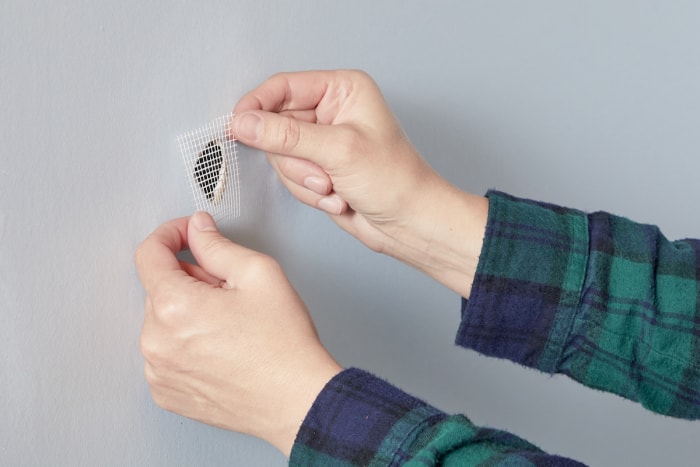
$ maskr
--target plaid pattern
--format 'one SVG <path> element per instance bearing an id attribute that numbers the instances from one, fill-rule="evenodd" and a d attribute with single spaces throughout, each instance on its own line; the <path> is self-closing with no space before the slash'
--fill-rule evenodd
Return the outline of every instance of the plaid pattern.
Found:
<path id="1" fill-rule="evenodd" d="M 507 359 L 549 373 L 563 373 L 588 386 L 616 393 L 659 413 L 689 419 L 700 419 L 700 315 L 698 311 L 700 267 L 700 240 L 667 241 L 656 227 L 638 224 L 606 213 L 591 214 L 489 191 L 490 209 L 485 239 L 470 298 L 462 301 L 462 320 L 455 343 L 484 354 Z M 476 427 L 464 415 L 449 416 L 362 370 L 349 369 L 334 377 L 318 397 L 300 429 L 290 457 L 290 465 L 356 466 L 417 465 L 559 466 L 581 464 L 549 454 L 507 432 Z"/>
<path id="2" fill-rule="evenodd" d="M 476 427 L 463 415 L 450 416 L 405 393 L 375 376 L 358 369 L 349 369 L 342 372 L 329 382 L 314 403 L 297 435 L 290 457 L 290 466 L 352 467 L 357 466 L 413 466 L 417 467 L 441 465 L 450 466 L 484 465 L 493 466 L 577 466 L 582 464 L 564 458 L 548 455 L 529 443 L 506 432 Z"/>
<path id="3" fill-rule="evenodd" d="M 587 215 L 579 211 L 512 197 L 501 193 L 489 192 L 490 210 L 486 236 L 470 299 L 462 302 L 462 321 L 455 343 L 487 355 L 503 358 L 550 373 L 563 373 L 590 387 L 611 392 L 640 403 L 652 411 L 675 417 L 690 419 L 700 419 L 700 315 L 699 311 L 700 241 L 694 240 L 668 241 L 655 226 L 638 224 L 623 218 L 600 212 Z"/>

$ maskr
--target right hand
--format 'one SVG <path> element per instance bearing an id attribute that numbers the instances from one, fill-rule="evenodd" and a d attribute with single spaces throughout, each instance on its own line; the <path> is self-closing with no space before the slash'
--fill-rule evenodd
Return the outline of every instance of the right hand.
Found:
<path id="1" fill-rule="evenodd" d="M 318 71 L 277 74 L 243 97 L 236 106 L 231 126 L 235 137 L 242 143 L 265 151 L 283 183 L 296 198 L 309 205 L 327 211 L 338 225 L 375 251 L 385 251 L 388 244 L 402 237 L 431 191 L 446 184 L 426 163 L 408 140 L 373 80 L 362 71 Z"/>
<path id="2" fill-rule="evenodd" d="M 464 296 L 469 294 L 483 239 L 488 209 L 488 200 L 458 190 L 432 170 L 408 140 L 373 80 L 362 71 L 317 71 L 277 74 L 243 97 L 235 107 L 231 127 L 233 134 L 240 142 L 265 151 L 283 183 L 296 198 L 309 205 L 326 211 L 337 224 L 373 250 L 387 254 L 413 266 Z"/>

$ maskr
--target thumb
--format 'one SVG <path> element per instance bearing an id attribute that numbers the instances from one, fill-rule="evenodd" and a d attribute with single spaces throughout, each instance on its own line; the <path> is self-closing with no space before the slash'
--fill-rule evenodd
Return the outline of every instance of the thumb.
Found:
<path id="1" fill-rule="evenodd" d="M 328 165 L 329 157 L 340 152 L 337 146 L 348 139 L 342 137 L 351 130 L 343 125 L 322 125 L 271 112 L 254 110 L 236 114 L 232 119 L 231 128 L 236 139 L 242 143 L 269 153 L 295 157 L 308 160 L 315 163 L 325 169 Z"/>
<path id="2" fill-rule="evenodd" d="M 194 258 L 202 269 L 217 278 L 232 284 L 236 265 L 242 264 L 246 255 L 250 254 L 250 250 L 232 242 L 221 234 L 211 216 L 205 212 L 197 212 L 191 216 L 188 226 L 188 240 L 189 248 Z"/>

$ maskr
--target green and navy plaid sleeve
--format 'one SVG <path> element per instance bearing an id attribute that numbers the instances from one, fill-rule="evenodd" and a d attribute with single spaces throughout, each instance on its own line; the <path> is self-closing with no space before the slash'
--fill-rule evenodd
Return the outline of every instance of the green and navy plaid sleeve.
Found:
<path id="1" fill-rule="evenodd" d="M 455 343 L 487 355 L 503 358 L 549 373 L 563 373 L 591 387 L 616 393 L 663 414 L 690 419 L 700 418 L 700 317 L 698 311 L 700 267 L 700 240 L 668 241 L 655 226 L 643 225 L 605 213 L 589 214 L 549 204 L 520 199 L 498 192 L 489 192 L 489 216 L 483 248 L 469 300 L 462 300 L 462 319 Z M 559 466 L 580 464 L 568 459 L 549 455 L 516 436 L 501 431 L 476 427 L 463 415 L 447 415 L 364 371 L 349 369 L 336 376 L 319 395 L 299 431 L 290 459 L 290 465 L 357 466 L 415 465 Z"/>
<path id="2" fill-rule="evenodd" d="M 377 377 L 358 369 L 349 369 L 342 372 L 329 382 L 315 401 L 299 431 L 290 456 L 290 466 L 352 467 L 357 466 L 470 466 L 477 465 L 494 466 L 581 466 L 577 462 L 564 458 L 547 454 L 520 438 L 502 431 L 476 427 L 463 415 L 450 416 L 405 393 Z"/>
<path id="3" fill-rule="evenodd" d="M 487 355 L 503 358 L 549 373 L 563 373 L 590 387 L 611 392 L 640 403 L 652 411 L 671 416 L 689 419 L 700 419 L 700 314 L 698 310 L 700 266 L 700 241 L 694 240 L 668 241 L 655 226 L 639 224 L 604 212 L 588 214 L 575 210 L 513 197 L 497 192 L 489 192 L 489 219 L 482 252 L 470 297 L 462 302 L 462 320 L 456 339 L 457 344 Z"/>

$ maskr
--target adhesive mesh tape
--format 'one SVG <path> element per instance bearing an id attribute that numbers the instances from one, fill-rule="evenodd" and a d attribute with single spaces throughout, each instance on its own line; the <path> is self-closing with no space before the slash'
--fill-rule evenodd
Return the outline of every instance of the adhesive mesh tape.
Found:
<path id="1" fill-rule="evenodd" d="M 181 135 L 177 139 L 187 175 L 193 195 L 196 209 L 209 212 L 215 220 L 219 220 L 230 217 L 236 217 L 240 215 L 240 190 L 237 158 L 236 143 L 228 127 L 231 115 L 225 115 L 214 120 L 202 127 Z"/>

